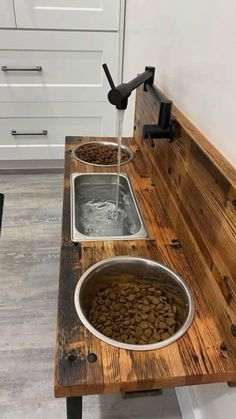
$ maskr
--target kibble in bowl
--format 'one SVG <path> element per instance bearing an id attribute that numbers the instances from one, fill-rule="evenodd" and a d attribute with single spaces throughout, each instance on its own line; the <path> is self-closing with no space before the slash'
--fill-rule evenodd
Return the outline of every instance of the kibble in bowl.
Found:
<path id="1" fill-rule="evenodd" d="M 118 145 L 114 142 L 109 142 L 95 141 L 93 142 L 85 142 L 80 144 L 73 152 L 74 157 L 80 161 L 87 164 L 97 166 L 117 166 L 117 159 Z M 125 164 L 131 161 L 133 157 L 132 151 L 126 146 L 122 145 L 121 148 L 121 164 Z"/>
<path id="2" fill-rule="evenodd" d="M 145 280 L 136 280 L 130 278 L 117 284 L 114 282 L 105 289 L 101 288 L 92 301 L 88 316 L 89 320 L 93 327 L 106 336 L 123 343 L 143 345 L 156 343 L 169 338 L 174 335 L 175 331 L 179 329 L 181 325 L 178 320 L 178 310 L 176 305 L 168 301 L 168 296 L 162 291 L 160 286 L 153 281 Z"/>
<path id="3" fill-rule="evenodd" d="M 77 312 L 82 322 L 94 335 L 110 344 L 121 348 L 133 350 L 152 350 L 160 348 L 172 343 L 182 336 L 187 330 L 193 320 L 194 312 L 194 303 L 191 291 L 183 280 L 171 270 L 155 261 L 139 257 L 120 256 L 99 262 L 87 270 L 80 279 L 77 285 L 75 293 L 75 304 Z"/>

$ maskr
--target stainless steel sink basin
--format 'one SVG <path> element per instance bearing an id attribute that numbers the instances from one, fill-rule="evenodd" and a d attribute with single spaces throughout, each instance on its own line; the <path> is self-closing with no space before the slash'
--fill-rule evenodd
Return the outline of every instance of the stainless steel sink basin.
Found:
<path id="1" fill-rule="evenodd" d="M 127 174 L 120 174 L 119 208 L 117 215 L 115 210 L 116 206 L 116 182 L 117 178 L 116 174 L 105 173 L 97 173 L 83 174 L 73 173 L 71 176 L 71 222 L 72 230 L 71 232 L 72 240 L 76 242 L 80 241 L 103 240 L 125 240 L 144 239 L 147 235 L 131 186 L 129 179 Z"/>

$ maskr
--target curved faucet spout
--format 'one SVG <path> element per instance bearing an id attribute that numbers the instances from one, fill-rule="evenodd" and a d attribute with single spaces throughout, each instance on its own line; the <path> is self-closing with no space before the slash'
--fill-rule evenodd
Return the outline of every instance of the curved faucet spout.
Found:
<path id="1" fill-rule="evenodd" d="M 155 69 L 154 67 L 146 67 L 144 72 L 138 75 L 128 83 L 123 83 L 115 87 L 114 83 L 109 70 L 106 64 L 103 64 L 103 68 L 111 88 L 108 94 L 108 101 L 118 109 L 123 110 L 127 108 L 128 103 L 128 99 L 134 89 L 135 89 L 139 86 L 144 83 L 144 87 L 146 91 L 146 85 L 148 84 L 152 85 L 154 81 Z"/>

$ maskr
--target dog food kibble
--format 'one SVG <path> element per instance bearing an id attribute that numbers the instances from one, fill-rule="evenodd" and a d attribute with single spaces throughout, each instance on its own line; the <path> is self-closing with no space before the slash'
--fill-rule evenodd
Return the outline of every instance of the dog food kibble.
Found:
<path id="1" fill-rule="evenodd" d="M 89 320 L 94 327 L 106 336 L 118 341 L 131 344 L 153 344 L 169 338 L 174 334 L 179 325 L 177 318 L 178 308 L 169 301 L 167 295 L 161 290 L 159 285 L 154 285 L 147 281 L 132 280 L 128 282 L 115 283 L 105 289 L 98 291 L 91 303 L 89 314 Z"/>
<path id="2" fill-rule="evenodd" d="M 101 144 L 85 144 L 78 148 L 75 152 L 76 157 L 88 163 L 102 165 L 113 165 L 117 164 L 117 147 Z M 129 158 L 127 151 L 121 148 L 121 163 L 126 162 Z"/>

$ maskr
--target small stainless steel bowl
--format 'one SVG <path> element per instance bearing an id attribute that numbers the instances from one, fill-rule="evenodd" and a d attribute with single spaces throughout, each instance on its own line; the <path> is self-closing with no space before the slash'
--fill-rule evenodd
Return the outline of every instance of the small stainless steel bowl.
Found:
<path id="1" fill-rule="evenodd" d="M 104 145 L 108 145 L 109 147 L 118 148 L 118 144 L 114 142 L 100 141 L 95 141 L 91 142 L 82 142 L 80 145 L 73 149 L 72 154 L 75 159 L 85 164 L 93 166 L 102 167 L 115 167 L 118 165 L 116 164 L 112 164 L 108 165 L 91 163 L 81 159 L 76 156 L 76 151 L 86 145 L 90 145 L 94 144 L 97 145 L 99 144 Z M 128 160 L 120 164 L 123 165 L 128 163 L 133 159 L 134 155 L 133 152 L 126 146 L 122 144 L 121 149 L 127 152 L 128 156 Z"/>
<path id="2" fill-rule="evenodd" d="M 105 342 L 114 346 L 124 349 L 136 351 L 143 351 L 160 349 L 174 342 L 182 336 L 183 336 L 190 326 L 193 320 L 195 311 L 193 295 L 190 289 L 183 279 L 167 267 L 155 261 L 140 257 L 124 256 L 120 256 L 107 259 L 97 263 L 84 272 L 77 284 L 74 296 L 74 300 L 77 313 L 84 326 L 93 334 Z M 91 302 L 100 288 L 104 289 L 112 282 L 127 281 L 128 278 L 143 280 L 157 281 L 163 291 L 173 303 L 177 305 L 178 309 L 178 319 L 182 326 L 176 331 L 174 335 L 167 339 L 158 343 L 142 345 L 134 344 L 127 344 L 110 338 L 101 333 L 93 327 L 88 318 Z"/>

